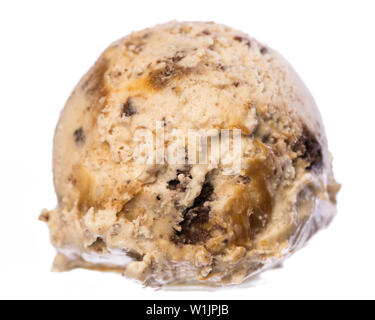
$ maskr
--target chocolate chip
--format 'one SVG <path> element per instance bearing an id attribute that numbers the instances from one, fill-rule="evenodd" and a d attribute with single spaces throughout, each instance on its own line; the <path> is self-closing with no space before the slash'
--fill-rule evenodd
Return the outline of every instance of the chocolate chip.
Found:
<path id="1" fill-rule="evenodd" d="M 236 81 L 232 84 L 236 87 L 238 87 L 240 84 L 240 82 L 238 81 Z"/>
<path id="2" fill-rule="evenodd" d="M 248 46 L 249 47 L 251 47 L 251 41 L 247 38 L 240 36 L 235 36 L 233 39 L 236 41 L 241 42 Z"/>
<path id="3" fill-rule="evenodd" d="M 200 194 L 196 197 L 192 206 L 188 208 L 183 212 L 183 216 L 184 220 L 180 224 L 181 230 L 173 234 L 171 238 L 172 241 L 177 244 L 193 244 L 200 243 L 204 241 L 208 238 L 209 234 L 208 230 L 204 229 L 203 225 L 209 221 L 209 213 L 212 207 L 208 206 L 204 206 L 206 202 L 211 200 L 211 197 L 214 191 L 214 187 L 212 185 L 208 180 L 208 175 L 207 175 Z"/>
<path id="4" fill-rule="evenodd" d="M 268 49 L 266 47 L 262 47 L 260 50 L 260 53 L 263 55 L 267 53 L 268 53 Z"/>
<path id="5" fill-rule="evenodd" d="M 300 158 L 304 159 L 308 164 L 307 170 L 316 169 L 320 169 L 323 164 L 323 158 L 321 145 L 314 134 L 310 130 L 307 126 L 304 126 L 302 132 L 301 136 L 299 138 L 292 147 L 293 151 L 298 153 Z"/>
<path id="6" fill-rule="evenodd" d="M 85 143 L 86 137 L 84 131 L 82 127 L 78 128 L 80 129 L 75 130 L 73 134 L 75 143 L 78 145 L 81 145 Z"/>
<path id="7" fill-rule="evenodd" d="M 122 113 L 122 115 L 125 115 L 126 117 L 130 117 L 137 113 L 136 108 L 135 108 L 133 99 L 130 97 L 129 97 L 126 102 L 123 106 Z"/>
<path id="8" fill-rule="evenodd" d="M 159 195 L 158 194 L 156 198 L 159 202 L 161 200 L 161 196 Z"/>
<path id="9" fill-rule="evenodd" d="M 271 136 L 272 138 L 271 133 L 268 132 L 266 133 L 262 136 L 261 141 L 266 144 L 270 142 L 270 140 Z"/>
<path id="10" fill-rule="evenodd" d="M 180 184 L 180 181 L 177 179 L 172 179 L 174 180 L 170 180 L 168 183 L 167 188 L 170 190 L 177 190 L 177 188 Z"/>
<path id="11" fill-rule="evenodd" d="M 210 200 L 212 193 L 213 195 L 214 188 L 210 182 L 205 182 L 202 187 L 201 193 L 199 195 L 194 201 L 193 208 L 196 207 L 203 205 L 206 201 Z"/>
<path id="12" fill-rule="evenodd" d="M 206 35 L 210 35 L 212 33 L 208 30 L 206 29 L 202 31 L 202 34 Z"/>

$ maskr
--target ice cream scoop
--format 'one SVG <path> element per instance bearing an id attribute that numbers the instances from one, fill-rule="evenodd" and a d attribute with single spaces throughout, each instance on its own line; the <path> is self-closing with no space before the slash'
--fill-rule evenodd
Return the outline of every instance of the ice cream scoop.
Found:
<path id="1" fill-rule="evenodd" d="M 297 74 L 277 52 L 243 33 L 215 23 L 185 22 L 171 22 L 132 34 L 112 44 L 77 85 L 61 114 L 54 140 L 53 171 L 58 204 L 53 211 L 44 210 L 39 218 L 49 224 L 52 243 L 58 252 L 54 265 L 54 270 L 63 271 L 78 267 L 118 271 L 149 286 L 186 283 L 218 285 L 240 283 L 254 274 L 276 264 L 299 248 L 319 229 L 328 225 L 335 213 L 335 198 L 338 188 L 333 176 L 323 123 L 313 98 Z"/>

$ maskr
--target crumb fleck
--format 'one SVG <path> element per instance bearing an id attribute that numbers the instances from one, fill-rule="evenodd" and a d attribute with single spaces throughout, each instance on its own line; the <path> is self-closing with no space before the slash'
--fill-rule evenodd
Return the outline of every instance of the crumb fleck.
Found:
<path id="1" fill-rule="evenodd" d="M 170 190 L 177 190 L 178 186 L 180 185 L 180 181 L 177 179 L 172 179 L 174 180 L 170 180 L 168 183 L 167 188 Z"/>

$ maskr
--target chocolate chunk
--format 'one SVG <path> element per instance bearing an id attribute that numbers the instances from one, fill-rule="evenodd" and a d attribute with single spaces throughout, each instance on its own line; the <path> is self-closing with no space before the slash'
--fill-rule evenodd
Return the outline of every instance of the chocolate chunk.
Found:
<path id="1" fill-rule="evenodd" d="M 126 102 L 123 106 L 122 113 L 122 115 L 125 115 L 126 117 L 130 117 L 137 113 L 134 103 L 133 99 L 130 97 L 129 97 Z"/>
<path id="2" fill-rule="evenodd" d="M 186 54 L 182 51 L 177 51 L 172 58 L 169 59 L 174 63 L 176 63 L 180 61 L 184 58 L 185 58 Z"/>
<path id="3" fill-rule="evenodd" d="M 195 199 L 193 205 L 185 210 L 183 214 L 184 220 L 180 224 L 181 230 L 174 233 L 171 238 L 172 241 L 177 244 L 195 244 L 200 243 L 204 241 L 208 238 L 209 234 L 208 230 L 204 229 L 203 225 L 209 221 L 209 213 L 211 209 L 209 206 L 204 206 L 205 202 L 210 201 L 212 195 L 214 191 L 214 188 L 206 176 L 206 179 L 203 185 L 200 193 Z"/>
<path id="4" fill-rule="evenodd" d="M 250 49 L 251 45 L 251 41 L 247 38 L 240 36 L 235 36 L 233 39 L 236 41 L 241 42 L 248 46 Z"/>
<path id="5" fill-rule="evenodd" d="M 85 143 L 86 137 L 84 131 L 82 127 L 78 128 L 80 129 L 75 130 L 73 134 L 75 143 L 78 145 L 81 145 Z"/>
<path id="6" fill-rule="evenodd" d="M 202 228 L 202 224 L 209 222 L 209 217 L 210 207 L 199 207 L 190 210 L 185 213 L 184 217 L 184 221 L 180 224 L 181 228 L 181 231 L 177 232 L 173 235 L 172 234 L 171 240 L 177 244 L 195 244 L 200 243 L 204 241 L 209 237 L 209 233 L 206 229 Z"/>
<path id="7" fill-rule="evenodd" d="M 177 188 L 180 184 L 180 181 L 177 179 L 172 179 L 174 180 L 170 180 L 168 183 L 167 188 L 170 190 L 177 190 Z"/>
<path id="8" fill-rule="evenodd" d="M 299 138 L 292 147 L 293 151 L 298 153 L 300 158 L 304 159 L 309 165 L 306 169 L 310 170 L 313 169 L 320 169 L 323 164 L 323 158 L 321 145 L 314 134 L 304 125 L 301 136 Z"/>
<path id="9" fill-rule="evenodd" d="M 268 49 L 266 47 L 262 47 L 260 50 L 260 53 L 263 55 L 267 53 L 268 53 Z"/>
<path id="10" fill-rule="evenodd" d="M 167 185 L 167 189 L 172 190 L 177 190 L 181 192 L 185 192 L 186 190 L 186 185 L 181 183 L 178 178 L 178 176 L 182 174 L 186 177 L 188 177 L 191 179 L 192 179 L 192 175 L 191 177 L 190 173 L 191 168 L 188 164 L 180 169 L 177 169 L 176 174 L 177 172 L 177 178 L 169 181 Z"/>
<path id="11" fill-rule="evenodd" d="M 197 70 L 196 68 L 191 68 L 180 66 L 177 62 L 183 59 L 186 55 L 182 52 L 177 52 L 173 57 L 169 57 L 163 60 L 166 64 L 164 68 L 151 71 L 149 74 L 149 84 L 155 89 L 159 90 L 165 88 L 172 80 L 177 79 L 181 79 L 186 76 Z"/>
<path id="12" fill-rule="evenodd" d="M 193 208 L 200 206 L 202 206 L 205 202 L 210 200 L 212 193 L 213 195 L 214 188 L 210 182 L 205 182 L 202 187 L 201 193 L 199 195 L 194 201 Z"/>

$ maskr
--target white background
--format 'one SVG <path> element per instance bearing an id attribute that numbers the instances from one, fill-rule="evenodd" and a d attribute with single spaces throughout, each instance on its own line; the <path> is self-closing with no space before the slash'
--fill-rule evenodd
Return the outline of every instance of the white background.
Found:
<path id="1" fill-rule="evenodd" d="M 192 1 L 66 1 L 1 1 L 0 8 L 0 189 L 0 298 L 36 298 L 171 299 L 345 298 L 375 298 L 375 212 L 373 202 L 375 198 L 374 178 L 375 152 L 374 116 L 375 112 L 375 1 L 264 1 Z M 334 166 L 337 179 L 343 184 L 338 200 L 338 214 L 330 227 L 313 238 L 308 246 L 287 260 L 282 268 L 265 273 L 253 283 L 227 289 L 210 290 L 160 290 L 146 289 L 115 274 L 80 270 L 59 274 L 49 272 L 55 251 L 50 245 L 47 226 L 37 220 L 42 208 L 53 208 L 56 204 L 51 171 L 52 138 L 59 113 L 74 86 L 108 44 L 132 31 L 175 19 L 213 21 L 223 23 L 245 32 L 276 49 L 286 57 L 300 74 L 315 97 L 324 119 L 331 151 L 335 157 Z"/>

